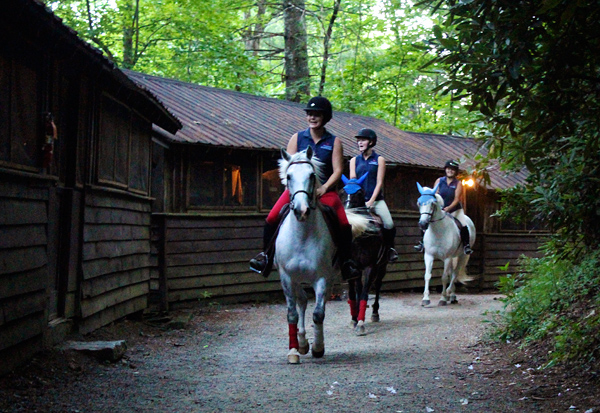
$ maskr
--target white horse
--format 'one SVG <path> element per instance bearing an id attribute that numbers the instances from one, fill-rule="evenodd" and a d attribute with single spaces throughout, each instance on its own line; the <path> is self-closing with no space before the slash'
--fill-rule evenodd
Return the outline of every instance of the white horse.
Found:
<path id="1" fill-rule="evenodd" d="M 418 189 L 421 195 L 417 202 L 420 214 L 419 226 L 425 233 L 423 239 L 424 246 L 425 276 L 425 284 L 422 305 L 430 305 L 429 292 L 429 284 L 432 274 L 433 262 L 435 258 L 443 260 L 444 264 L 442 279 L 443 288 L 442 295 L 438 305 L 442 306 L 448 303 L 457 303 L 455 292 L 455 281 L 466 282 L 471 280 L 466 273 L 466 267 L 470 256 L 464 253 L 460 235 L 460 231 L 454 219 L 450 214 L 443 211 L 444 202 L 441 196 L 436 193 L 438 186 L 434 188 L 423 187 L 417 182 Z M 474 245 L 476 236 L 475 228 L 471 219 L 461 209 L 454 213 L 462 225 L 467 227 L 469 231 L 470 245 Z"/>
<path id="2" fill-rule="evenodd" d="M 287 317 L 289 329 L 289 343 L 288 362 L 297 365 L 300 361 L 299 355 L 308 353 L 309 344 L 306 338 L 305 321 L 305 313 L 307 306 L 307 296 L 301 283 L 311 284 L 315 293 L 315 308 L 313 313 L 314 331 L 314 340 L 312 344 L 312 355 L 317 358 L 322 357 L 325 350 L 323 326 L 326 302 L 329 296 L 334 277 L 339 270 L 338 266 L 333 265 L 336 249 L 331 235 L 316 198 L 316 190 L 319 184 L 319 176 L 322 164 L 313 155 L 313 151 L 310 147 L 305 151 L 291 155 L 282 149 L 282 158 L 279 162 L 279 171 L 282 182 L 289 189 L 291 210 L 281 225 L 276 242 L 275 262 L 278 268 L 282 286 L 287 302 Z"/>

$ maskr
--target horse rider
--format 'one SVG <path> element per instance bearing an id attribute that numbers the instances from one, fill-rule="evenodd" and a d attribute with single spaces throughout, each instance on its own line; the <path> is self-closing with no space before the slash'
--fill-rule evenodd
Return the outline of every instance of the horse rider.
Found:
<path id="1" fill-rule="evenodd" d="M 439 185 L 437 192 L 444 200 L 444 206 L 443 211 L 448 213 L 457 218 L 459 214 L 463 214 L 462 207 L 460 200 L 463 190 L 462 182 L 457 177 L 459 170 L 459 164 L 454 160 L 449 160 L 444 164 L 445 176 L 438 178 L 433 186 Z M 474 251 L 471 249 L 468 228 L 462 225 L 460 231 L 461 240 L 463 244 L 465 254 L 470 254 Z M 419 252 L 423 252 L 424 248 L 422 239 L 414 248 Z"/>
<path id="2" fill-rule="evenodd" d="M 355 136 L 360 154 L 354 157 L 350 161 L 349 174 L 351 179 L 355 179 L 362 176 L 368 172 L 368 175 L 362 185 L 365 193 L 366 206 L 371 209 L 381 218 L 383 225 L 383 236 L 384 244 L 389 248 L 388 253 L 388 262 L 395 262 L 398 258 L 398 254 L 394 247 L 396 230 L 390 213 L 384 198 L 384 183 L 386 168 L 385 158 L 377 153 L 374 149 L 377 143 L 377 133 L 371 129 L 362 128 Z"/>
<path id="3" fill-rule="evenodd" d="M 337 216 L 339 225 L 338 244 L 338 257 L 341 264 L 342 279 L 348 280 L 360 277 L 361 273 L 352 258 L 352 229 L 336 189 L 337 184 L 343 172 L 343 149 L 341 140 L 325 129 L 325 125 L 332 119 L 332 106 L 329 100 L 324 97 L 318 96 L 310 99 L 304 109 L 308 125 L 307 129 L 296 133 L 290 138 L 286 150 L 291 155 L 306 150 L 310 145 L 319 161 L 324 163 L 324 176 L 319 178 L 321 185 L 315 192 L 322 204 L 329 206 L 334 210 Z M 250 269 L 267 277 L 272 269 L 275 248 L 268 247 L 276 233 L 281 220 L 280 213 L 283 207 L 290 202 L 290 195 L 288 190 L 286 189 L 266 218 L 263 237 L 264 251 L 260 253 L 250 261 Z"/>

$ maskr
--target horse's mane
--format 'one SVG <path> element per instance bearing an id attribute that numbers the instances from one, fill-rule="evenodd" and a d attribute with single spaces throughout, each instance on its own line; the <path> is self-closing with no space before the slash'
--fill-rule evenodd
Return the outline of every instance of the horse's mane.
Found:
<path id="1" fill-rule="evenodd" d="M 278 163 L 279 165 L 279 175 L 282 183 L 285 187 L 287 184 L 287 169 L 291 163 L 296 162 L 300 160 L 309 162 L 313 167 L 318 178 L 317 181 L 317 187 L 321 186 L 321 182 L 324 178 L 324 172 L 325 164 L 321 161 L 314 155 L 310 160 L 306 155 L 306 150 L 292 155 L 289 161 L 283 158 L 279 159 Z"/>

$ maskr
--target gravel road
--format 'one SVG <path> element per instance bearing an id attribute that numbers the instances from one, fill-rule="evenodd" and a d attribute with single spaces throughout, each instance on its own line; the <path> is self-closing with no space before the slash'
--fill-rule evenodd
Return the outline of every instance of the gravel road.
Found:
<path id="1" fill-rule="evenodd" d="M 78 353 L 51 351 L 38 358 L 18 375 L 6 378 L 0 384 L 0 411 L 87 412 L 472 412 L 506 412 L 541 411 L 525 399 L 519 400 L 519 385 L 504 379 L 496 380 L 495 375 L 506 366 L 493 356 L 494 348 L 481 344 L 485 336 L 485 312 L 499 310 L 502 304 L 494 294 L 461 294 L 456 306 L 422 308 L 420 294 L 397 293 L 382 295 L 379 323 L 367 323 L 368 335 L 357 337 L 349 327 L 348 303 L 333 300 L 327 304 L 325 323 L 325 357 L 318 359 L 303 355 L 299 365 L 287 365 L 287 332 L 286 311 L 284 303 L 264 304 L 214 305 L 174 312 L 178 316 L 193 315 L 185 330 L 169 330 L 141 321 L 126 320 L 100 330 L 85 339 L 108 340 L 127 339 L 128 349 L 125 358 L 116 364 L 105 364 Z M 312 335 L 312 326 L 307 326 L 307 335 Z"/>

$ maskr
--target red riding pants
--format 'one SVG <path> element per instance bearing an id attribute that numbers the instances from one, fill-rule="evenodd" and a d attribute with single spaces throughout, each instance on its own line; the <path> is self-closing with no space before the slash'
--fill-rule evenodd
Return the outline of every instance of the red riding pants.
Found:
<path id="1" fill-rule="evenodd" d="M 330 207 L 333 208 L 337 215 L 341 228 L 346 227 L 350 225 L 347 218 L 344 208 L 339 197 L 336 192 L 332 191 L 326 193 L 319 199 L 321 203 Z M 288 190 L 286 189 L 282 194 L 266 218 L 267 224 L 276 225 L 278 221 L 280 212 L 284 205 L 290 203 L 290 195 Z"/>

